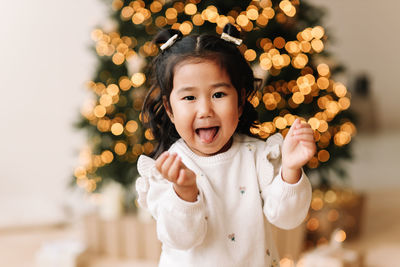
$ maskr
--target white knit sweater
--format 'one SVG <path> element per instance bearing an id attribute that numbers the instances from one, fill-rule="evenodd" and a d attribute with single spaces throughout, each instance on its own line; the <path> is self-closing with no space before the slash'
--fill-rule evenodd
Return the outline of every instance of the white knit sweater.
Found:
<path id="1" fill-rule="evenodd" d="M 196 202 L 187 202 L 179 198 L 174 191 L 172 183 L 164 179 L 155 167 L 153 159 L 142 155 L 138 160 L 138 169 L 141 176 L 136 183 L 136 188 L 139 194 L 139 204 L 148 210 L 156 220 L 158 237 L 163 244 L 159 266 L 184 267 L 199 266 L 238 267 L 279 266 L 279 259 L 271 232 L 270 223 L 284 229 L 297 227 L 306 217 L 311 199 L 311 186 L 304 172 L 297 184 L 288 184 L 282 180 L 280 172 L 282 135 L 276 134 L 268 138 L 266 142 L 242 135 L 236 134 L 232 146 L 228 151 L 209 157 L 198 156 L 190 150 L 182 139 L 173 144 L 169 151 L 178 153 L 185 165 L 196 173 L 198 186 L 200 193 Z"/>

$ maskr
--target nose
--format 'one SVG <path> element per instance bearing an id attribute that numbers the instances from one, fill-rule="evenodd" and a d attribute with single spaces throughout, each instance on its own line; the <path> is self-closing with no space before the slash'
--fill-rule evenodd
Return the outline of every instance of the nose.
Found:
<path id="1" fill-rule="evenodd" d="M 211 101 L 208 99 L 200 99 L 202 100 L 198 102 L 197 115 L 200 118 L 207 118 L 212 117 L 214 113 L 213 109 L 213 105 Z"/>

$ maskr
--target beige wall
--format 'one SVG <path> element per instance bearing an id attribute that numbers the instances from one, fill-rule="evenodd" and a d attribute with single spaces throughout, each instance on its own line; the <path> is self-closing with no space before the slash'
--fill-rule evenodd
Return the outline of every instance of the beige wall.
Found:
<path id="1" fill-rule="evenodd" d="M 309 3 L 313 3 L 327 9 L 328 13 L 324 21 L 323 25 L 327 27 L 334 37 L 335 42 L 329 48 L 340 62 L 341 60 L 348 69 L 348 78 L 350 82 L 353 76 L 361 72 L 365 72 L 370 75 L 372 82 L 372 91 L 377 103 L 379 122 L 384 129 L 400 128 L 400 70 L 399 66 L 400 60 L 400 36 L 399 32 L 400 20 L 400 2 L 393 0 L 380 1 L 364 0 L 336 0 L 332 1 L 326 0 L 310 0 Z"/>
<path id="2" fill-rule="evenodd" d="M 91 44 L 90 33 L 94 26 L 104 20 L 105 14 L 102 1 L 96 0 L 74 1 L 48 0 L 24 1 L 0 1 L 0 90 L 1 94 L 0 119 L 0 226 L 12 223 L 27 223 L 32 224 L 49 221 L 56 221 L 64 218 L 64 211 L 72 193 L 67 190 L 66 185 L 70 178 L 72 169 L 77 163 L 77 153 L 83 142 L 83 134 L 76 133 L 72 127 L 73 121 L 78 117 L 79 109 L 86 96 L 84 84 L 91 76 L 97 62 L 88 49 Z"/>

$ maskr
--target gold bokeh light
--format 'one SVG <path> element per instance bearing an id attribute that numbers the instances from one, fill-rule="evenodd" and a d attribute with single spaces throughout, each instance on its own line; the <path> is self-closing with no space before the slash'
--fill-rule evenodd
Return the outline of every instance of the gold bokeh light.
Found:
<path id="1" fill-rule="evenodd" d="M 125 6 L 127 7 L 122 8 L 121 13 L 121 18 L 124 20 L 129 20 L 131 18 L 134 13 L 134 9 L 131 7 L 129 6 Z"/>
<path id="2" fill-rule="evenodd" d="M 246 15 L 250 20 L 257 20 L 259 15 L 258 11 L 259 10 L 255 8 L 251 8 L 247 10 Z"/>
<path id="3" fill-rule="evenodd" d="M 190 3 L 186 5 L 184 9 L 185 13 L 188 15 L 192 15 L 196 14 L 197 10 L 197 6 L 195 4 L 191 3 Z"/>
<path id="4" fill-rule="evenodd" d="M 245 57 L 247 61 L 254 61 L 256 57 L 256 51 L 252 49 L 249 49 L 245 51 L 244 56 Z"/>
<path id="5" fill-rule="evenodd" d="M 313 38 L 317 39 L 321 39 L 324 36 L 325 32 L 324 28 L 320 26 L 315 26 L 317 27 L 312 28 L 311 33 L 313 37 Z"/>
<path id="6" fill-rule="evenodd" d="M 333 89 L 334 93 L 339 97 L 343 97 L 346 96 L 347 92 L 347 89 L 346 88 L 342 83 L 338 82 L 334 84 Z"/>
<path id="7" fill-rule="evenodd" d="M 120 155 L 120 156 L 125 154 L 127 150 L 127 146 L 124 142 L 120 141 L 116 143 L 114 147 L 114 150 L 116 154 Z"/>
<path id="8" fill-rule="evenodd" d="M 318 39 L 315 39 L 311 41 L 311 46 L 314 51 L 318 53 L 322 52 L 324 48 L 324 45 L 322 41 Z"/>
<path id="9" fill-rule="evenodd" d="M 329 66 L 327 64 L 323 63 L 322 63 L 317 66 L 317 70 L 320 76 L 328 76 L 330 72 Z"/>
<path id="10" fill-rule="evenodd" d="M 191 22 L 187 21 L 183 22 L 179 27 L 180 32 L 181 31 L 183 35 L 188 35 L 193 30 L 193 26 Z"/>
<path id="11" fill-rule="evenodd" d="M 166 18 L 171 20 L 176 18 L 178 14 L 178 11 L 174 8 L 168 8 L 165 13 L 165 16 Z"/>
<path id="12" fill-rule="evenodd" d="M 318 153 L 318 160 L 322 162 L 326 162 L 328 161 L 330 157 L 330 153 L 326 150 L 320 150 Z"/>
<path id="13" fill-rule="evenodd" d="M 106 107 L 112 104 L 112 96 L 107 94 L 105 94 L 101 96 L 99 100 L 100 104 L 105 107 Z"/>
<path id="14" fill-rule="evenodd" d="M 108 164 L 112 162 L 114 158 L 114 156 L 112 152 L 108 150 L 106 150 L 101 153 L 101 159 L 103 162 Z"/>
<path id="15" fill-rule="evenodd" d="M 162 9 L 162 4 L 158 1 L 153 1 L 150 6 L 150 8 L 151 12 L 156 13 L 160 12 Z"/>
<path id="16" fill-rule="evenodd" d="M 116 135 L 117 136 L 122 134 L 124 129 L 123 125 L 120 123 L 114 123 L 113 125 L 112 123 L 111 130 L 112 134 Z"/>
<path id="17" fill-rule="evenodd" d="M 150 129 L 147 129 L 145 132 L 145 137 L 146 139 L 152 141 L 150 140 L 154 140 L 154 137 Z"/>
<path id="18" fill-rule="evenodd" d="M 142 85 L 145 82 L 146 78 L 145 74 L 143 73 L 136 73 L 132 76 L 131 80 L 134 87 L 138 87 Z"/>
<path id="19" fill-rule="evenodd" d="M 97 105 L 94 109 L 94 112 L 93 112 L 96 117 L 100 118 L 104 117 L 106 113 L 106 109 L 105 107 L 101 105 Z"/>

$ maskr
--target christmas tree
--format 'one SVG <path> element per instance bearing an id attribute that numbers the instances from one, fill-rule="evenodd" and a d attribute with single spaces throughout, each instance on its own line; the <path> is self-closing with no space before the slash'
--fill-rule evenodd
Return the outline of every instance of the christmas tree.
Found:
<path id="1" fill-rule="evenodd" d="M 162 28 L 180 29 L 183 35 L 209 33 L 221 34 L 225 24 L 229 22 L 240 28 L 244 42 L 239 48 L 254 69 L 256 76 L 266 81 L 251 101 L 259 113 L 259 125 L 251 129 L 252 133 L 264 139 L 276 132 L 281 132 L 284 136 L 297 115 L 309 123 L 314 130 L 317 143 L 317 153 L 305 167 L 307 172 L 317 172 L 322 185 L 329 185 L 329 170 L 334 170 L 342 178 L 345 174 L 340 165 L 340 160 L 351 158 L 350 149 L 350 142 L 356 131 L 352 114 L 349 110 L 350 96 L 344 84 L 332 80 L 332 75 L 342 70 L 341 66 L 327 63 L 331 62 L 329 54 L 324 50 L 327 40 L 325 29 L 320 25 L 324 12 L 302 0 L 267 0 L 245 1 L 213 0 L 208 1 L 194 0 L 171 1 L 165 0 L 144 1 L 140 0 L 115 0 L 106 3 L 110 5 L 113 28 L 106 30 L 99 28 L 92 32 L 95 53 L 98 59 L 98 66 L 92 81 L 88 81 L 88 87 L 93 93 L 93 97 L 83 105 L 77 127 L 84 129 L 88 134 L 88 146 L 82 149 L 80 165 L 74 171 L 74 183 L 90 192 L 97 191 L 106 180 L 114 180 L 126 187 L 130 186 L 137 176 L 136 162 L 139 155 L 152 153 L 154 142 L 151 132 L 143 126 L 140 116 L 143 101 L 149 87 L 149 71 L 148 64 L 159 52 L 158 46 L 151 42 L 154 35 Z"/>

